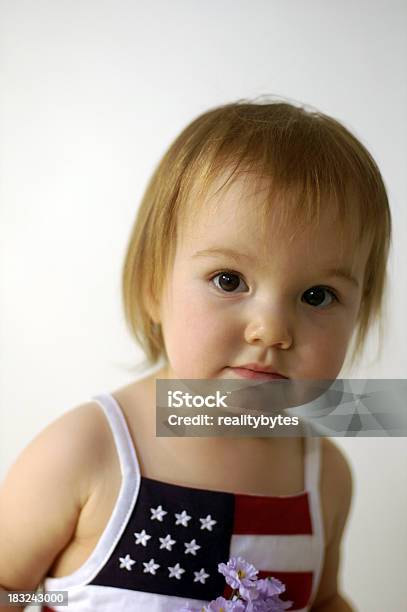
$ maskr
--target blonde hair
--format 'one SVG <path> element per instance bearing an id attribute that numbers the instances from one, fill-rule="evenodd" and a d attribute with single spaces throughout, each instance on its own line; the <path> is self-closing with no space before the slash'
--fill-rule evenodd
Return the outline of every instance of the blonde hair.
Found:
<path id="1" fill-rule="evenodd" d="M 362 301 L 357 322 L 352 363 L 360 353 L 370 327 L 381 318 L 386 281 L 386 270 L 391 238 L 391 218 L 385 185 L 375 161 L 361 142 L 336 120 L 313 109 L 309 110 L 286 102 L 276 101 L 257 103 L 243 100 L 217 107 L 201 115 L 186 127 L 167 150 L 151 178 L 143 198 L 131 234 L 123 267 L 122 294 L 125 315 L 131 334 L 143 349 L 149 364 L 153 365 L 166 354 L 160 325 L 152 317 L 151 304 L 159 302 L 167 275 L 172 268 L 177 242 L 177 226 L 198 206 L 199 198 L 227 169 L 230 173 L 221 189 L 240 175 L 248 173 L 262 180 L 267 179 L 269 190 L 263 212 L 269 214 L 278 198 L 283 204 L 280 208 L 282 223 L 286 226 L 294 220 L 298 228 L 303 224 L 317 223 L 324 208 L 335 203 L 342 230 L 359 228 L 357 239 L 368 239 L 370 247 L 365 272 Z M 193 190 L 198 192 L 193 205 L 189 196 Z"/>

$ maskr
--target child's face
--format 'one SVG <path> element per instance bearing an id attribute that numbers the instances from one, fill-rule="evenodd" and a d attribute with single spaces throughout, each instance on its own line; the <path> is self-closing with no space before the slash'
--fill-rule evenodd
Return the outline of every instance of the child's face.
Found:
<path id="1" fill-rule="evenodd" d="M 271 219 L 267 228 L 267 239 L 261 243 L 261 228 L 265 223 L 255 213 L 255 205 L 262 195 L 249 190 L 250 184 L 239 179 L 230 188 L 207 200 L 190 223 L 185 226 L 179 239 L 173 269 L 165 287 L 159 315 L 169 362 L 168 376 L 172 378 L 236 378 L 240 376 L 230 368 L 255 363 L 271 367 L 277 372 L 291 379 L 335 379 L 341 369 L 359 310 L 367 249 L 358 246 L 358 255 L 352 259 L 355 244 L 351 241 L 341 250 L 339 242 L 339 230 L 328 214 L 322 218 L 319 228 L 299 233 L 289 242 L 289 233 L 276 232 Z M 355 282 L 325 272 L 334 268 L 348 269 Z M 236 253 L 236 259 L 226 254 L 198 255 L 209 249 L 228 249 Z M 327 288 L 336 293 L 336 300 Z"/>

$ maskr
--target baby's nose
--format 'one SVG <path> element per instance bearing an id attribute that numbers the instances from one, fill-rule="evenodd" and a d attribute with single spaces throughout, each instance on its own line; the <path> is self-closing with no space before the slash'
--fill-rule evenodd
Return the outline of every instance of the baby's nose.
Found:
<path id="1" fill-rule="evenodd" d="M 245 340 L 251 344 L 264 344 L 265 346 L 286 349 L 290 348 L 293 342 L 292 326 L 290 323 L 288 313 L 280 310 L 262 307 L 264 308 L 257 308 L 255 313 L 253 313 L 245 328 Z"/>

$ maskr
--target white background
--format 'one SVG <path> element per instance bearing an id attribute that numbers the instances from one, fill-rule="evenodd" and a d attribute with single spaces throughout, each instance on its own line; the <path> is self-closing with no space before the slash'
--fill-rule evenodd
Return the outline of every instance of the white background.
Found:
<path id="1" fill-rule="evenodd" d="M 112 390 L 132 379 L 131 367 L 142 358 L 124 326 L 120 298 L 120 271 L 130 229 L 146 183 L 162 152 L 189 121 L 208 108 L 237 99 L 272 94 L 309 104 L 343 121 L 369 148 L 381 168 L 389 193 L 394 221 L 394 232 L 388 321 L 381 359 L 371 362 L 376 343 L 372 338 L 363 364 L 348 377 L 405 378 L 407 373 L 406 323 L 407 137 L 407 4 L 401 0 L 374 1 L 216 0 L 209 1 L 39 0 L 1 0 L 0 5 L 0 179 L 0 359 L 0 477 L 31 438 L 59 414 L 100 392 Z M 402 438 L 336 439 L 349 458 L 355 478 L 354 499 L 343 548 L 342 586 L 359 611 L 403 610 L 407 599 L 407 531 L 406 440 Z"/>

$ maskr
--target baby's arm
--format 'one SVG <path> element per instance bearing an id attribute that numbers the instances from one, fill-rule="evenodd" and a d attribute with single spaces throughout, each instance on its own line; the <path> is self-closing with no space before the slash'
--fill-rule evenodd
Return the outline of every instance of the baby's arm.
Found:
<path id="1" fill-rule="evenodd" d="M 63 550 L 73 537 L 81 510 L 89 496 L 95 476 L 100 452 L 98 441 L 96 411 L 101 412 L 94 404 L 85 404 L 65 414 L 52 423 L 34 439 L 19 457 L 10 470 L 0 489 L 0 588 L 8 590 L 35 590 L 46 574 L 59 552 Z"/>
<path id="2" fill-rule="evenodd" d="M 338 592 L 337 582 L 340 558 L 340 546 L 344 529 L 349 512 L 352 496 L 352 476 L 350 468 L 344 456 L 337 446 L 332 443 L 328 438 L 321 439 L 323 473 L 322 477 L 324 481 L 322 487 L 325 495 L 329 495 L 330 499 L 329 507 L 335 508 L 335 512 L 332 531 L 325 550 L 324 564 L 318 592 L 312 607 L 312 612 L 353 612 L 353 609 Z"/>

